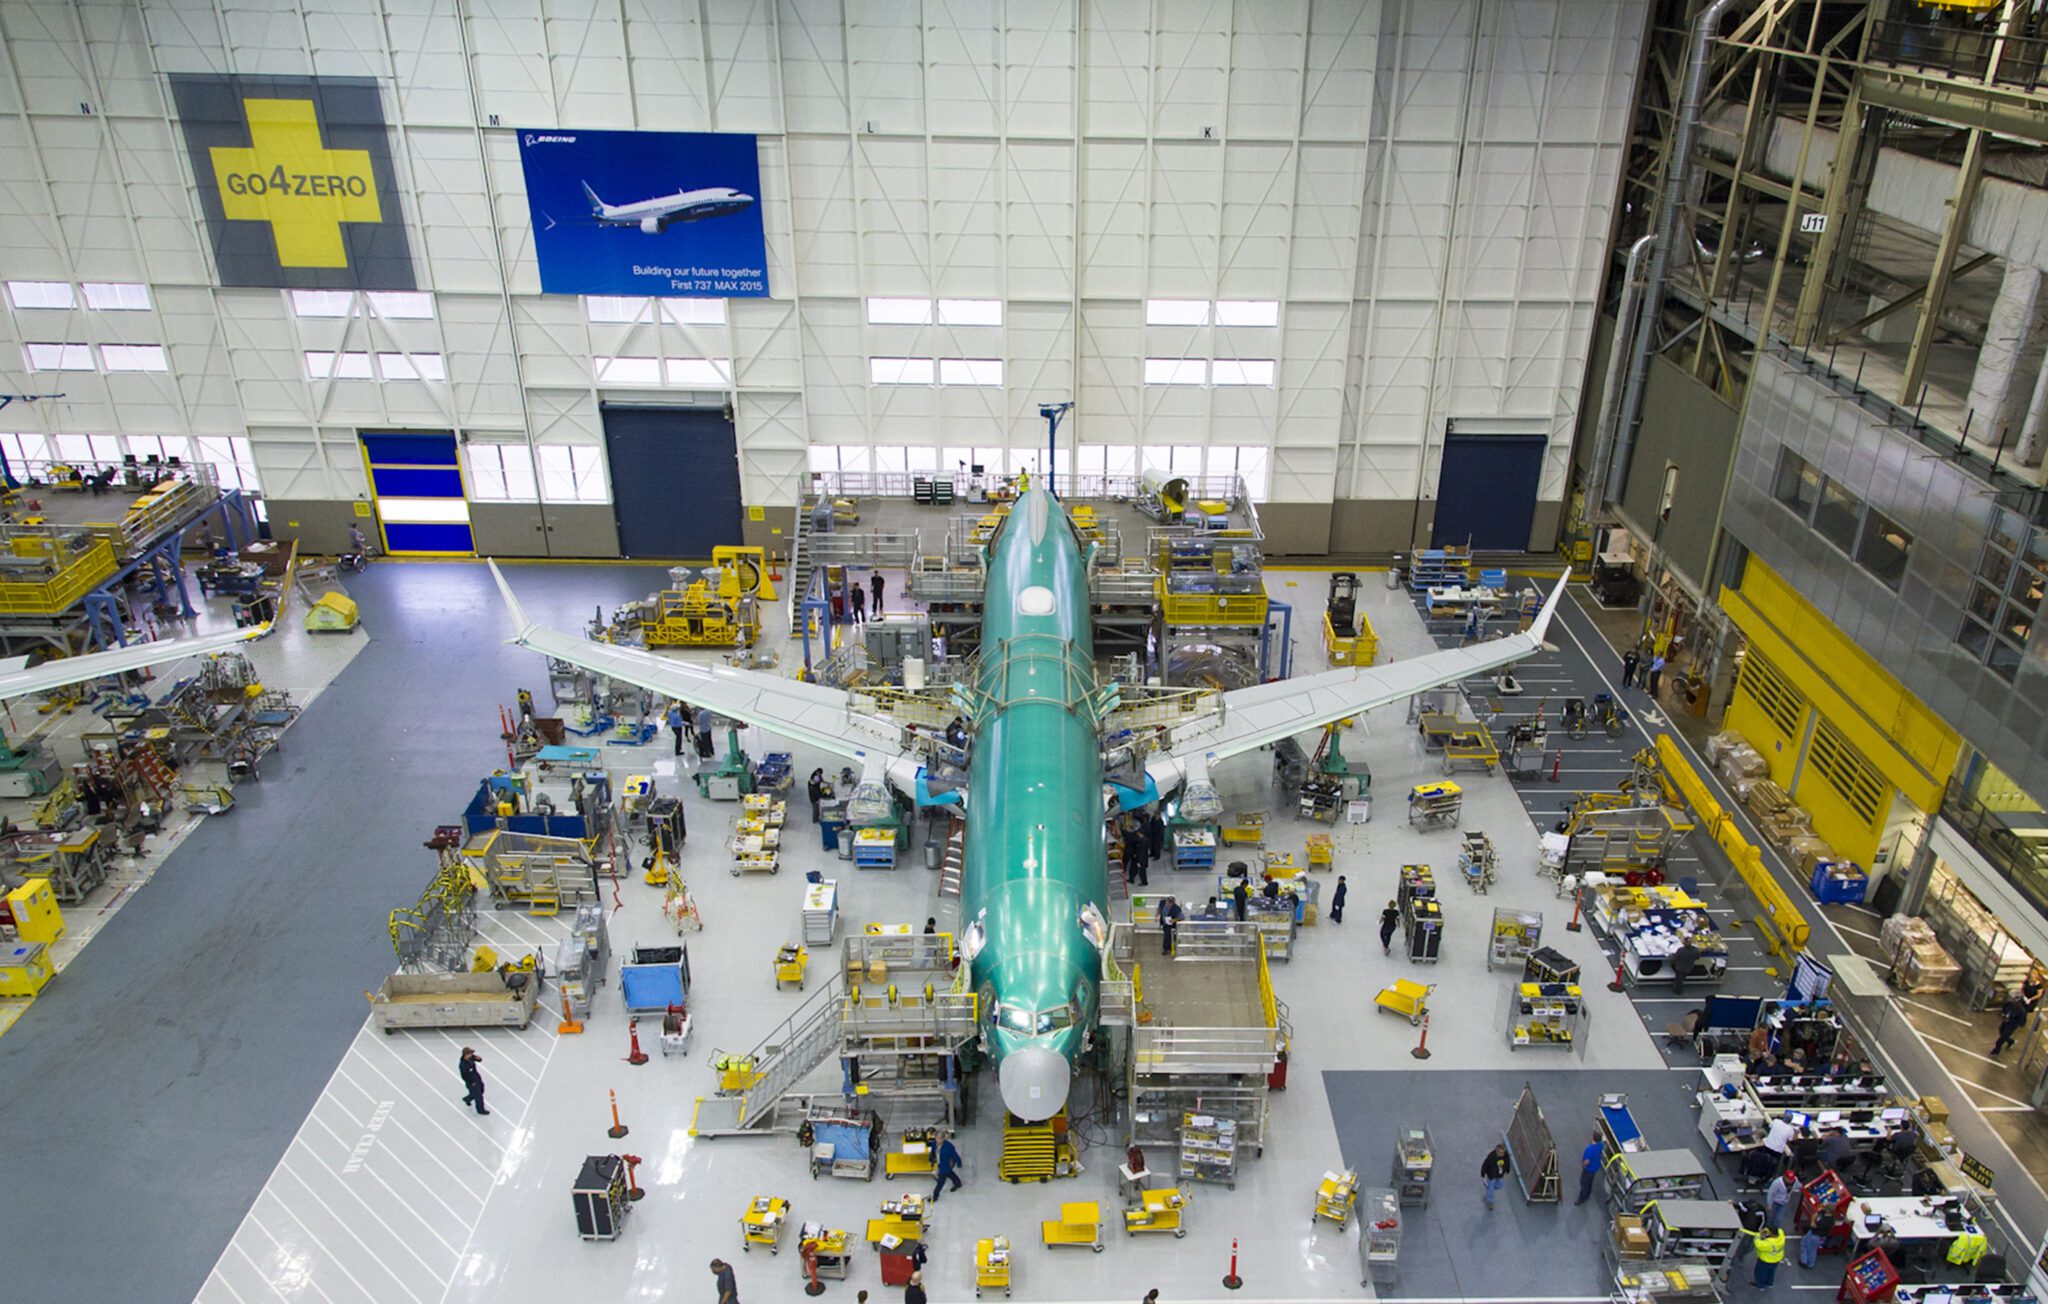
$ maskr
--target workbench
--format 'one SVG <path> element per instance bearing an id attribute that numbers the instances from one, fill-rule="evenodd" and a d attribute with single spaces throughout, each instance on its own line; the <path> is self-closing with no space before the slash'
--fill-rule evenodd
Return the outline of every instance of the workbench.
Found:
<path id="1" fill-rule="evenodd" d="M 1194 871 L 1213 872 L 1215 868 L 1219 835 L 1217 826 L 1212 824 L 1176 823 L 1170 829 L 1172 867 L 1178 871 Z"/>

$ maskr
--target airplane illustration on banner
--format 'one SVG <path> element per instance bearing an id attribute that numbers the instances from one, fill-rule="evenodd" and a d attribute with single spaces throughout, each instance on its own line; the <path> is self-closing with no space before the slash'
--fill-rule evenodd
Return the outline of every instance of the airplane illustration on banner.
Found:
<path id="1" fill-rule="evenodd" d="M 645 234 L 660 234 L 673 224 L 696 221 L 740 213 L 755 203 L 754 197 L 726 186 L 686 190 L 625 204 L 607 204 L 586 181 L 581 188 L 590 203 L 592 217 L 600 226 L 636 226 Z"/>

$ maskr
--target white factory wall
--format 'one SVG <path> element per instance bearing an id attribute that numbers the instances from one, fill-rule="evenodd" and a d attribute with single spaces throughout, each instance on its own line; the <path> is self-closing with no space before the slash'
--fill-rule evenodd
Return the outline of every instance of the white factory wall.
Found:
<path id="1" fill-rule="evenodd" d="M 366 491 L 354 431 L 363 426 L 460 429 L 474 440 L 545 445 L 598 443 L 600 398 L 733 401 L 749 502 L 793 504 L 812 444 L 1036 447 L 1039 401 L 1076 398 L 1074 429 L 1085 443 L 1270 448 L 1268 499 L 1303 504 L 1430 498 L 1446 419 L 1549 431 L 1554 443 L 1539 497 L 1560 498 L 1644 21 L 1638 0 L 714 0 L 679 6 L 648 0 L 145 0 L 133 3 L 11 1 L 0 7 L 0 278 L 148 284 L 153 312 L 13 309 L 0 322 L 0 386 L 67 397 L 8 411 L 0 430 L 248 436 L 264 491 L 278 500 L 341 499 Z M 298 317 L 284 292 L 216 288 L 165 73 L 365 75 L 380 80 L 421 288 L 434 295 L 430 320 Z M 724 324 L 592 323 L 580 298 L 540 295 L 514 129 L 543 127 L 758 132 L 773 299 L 732 301 Z M 724 394 L 596 384 L 593 356 L 732 359 Z M 164 344 L 168 373 L 26 372 L 26 342 Z M 871 385 L 872 356 L 1001 358 L 1002 387 Z M 447 380 L 308 379 L 306 350 L 441 354 Z M 1002 326 L 869 325 L 868 296 L 1002 299 Z M 1278 300 L 1273 326 L 1147 326 L 1147 299 Z M 1146 385 L 1144 358 L 1273 360 L 1274 384 Z"/>

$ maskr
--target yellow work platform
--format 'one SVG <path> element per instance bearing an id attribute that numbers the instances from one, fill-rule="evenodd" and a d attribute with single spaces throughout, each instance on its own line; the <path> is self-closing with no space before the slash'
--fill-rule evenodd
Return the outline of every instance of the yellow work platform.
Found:
<path id="1" fill-rule="evenodd" d="M 1042 1243 L 1049 1248 L 1062 1246 L 1087 1247 L 1098 1253 L 1103 1249 L 1100 1233 L 1101 1216 L 1099 1202 L 1072 1202 L 1061 1204 L 1059 1217 L 1055 1220 L 1046 1220 L 1041 1223 Z"/>

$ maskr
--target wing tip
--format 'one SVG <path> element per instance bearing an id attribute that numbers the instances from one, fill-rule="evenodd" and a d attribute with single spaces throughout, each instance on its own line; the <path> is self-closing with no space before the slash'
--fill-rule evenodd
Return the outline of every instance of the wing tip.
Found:
<path id="1" fill-rule="evenodd" d="M 1529 633 L 1534 643 L 1540 647 L 1544 642 L 1548 628 L 1571 579 L 1572 571 L 1568 564 L 1551 592 L 1545 600 L 1530 628 Z"/>
<path id="2" fill-rule="evenodd" d="M 512 641 L 523 642 L 536 627 L 523 608 L 493 557 L 486 559 L 490 572 L 512 617 L 516 632 Z"/>

